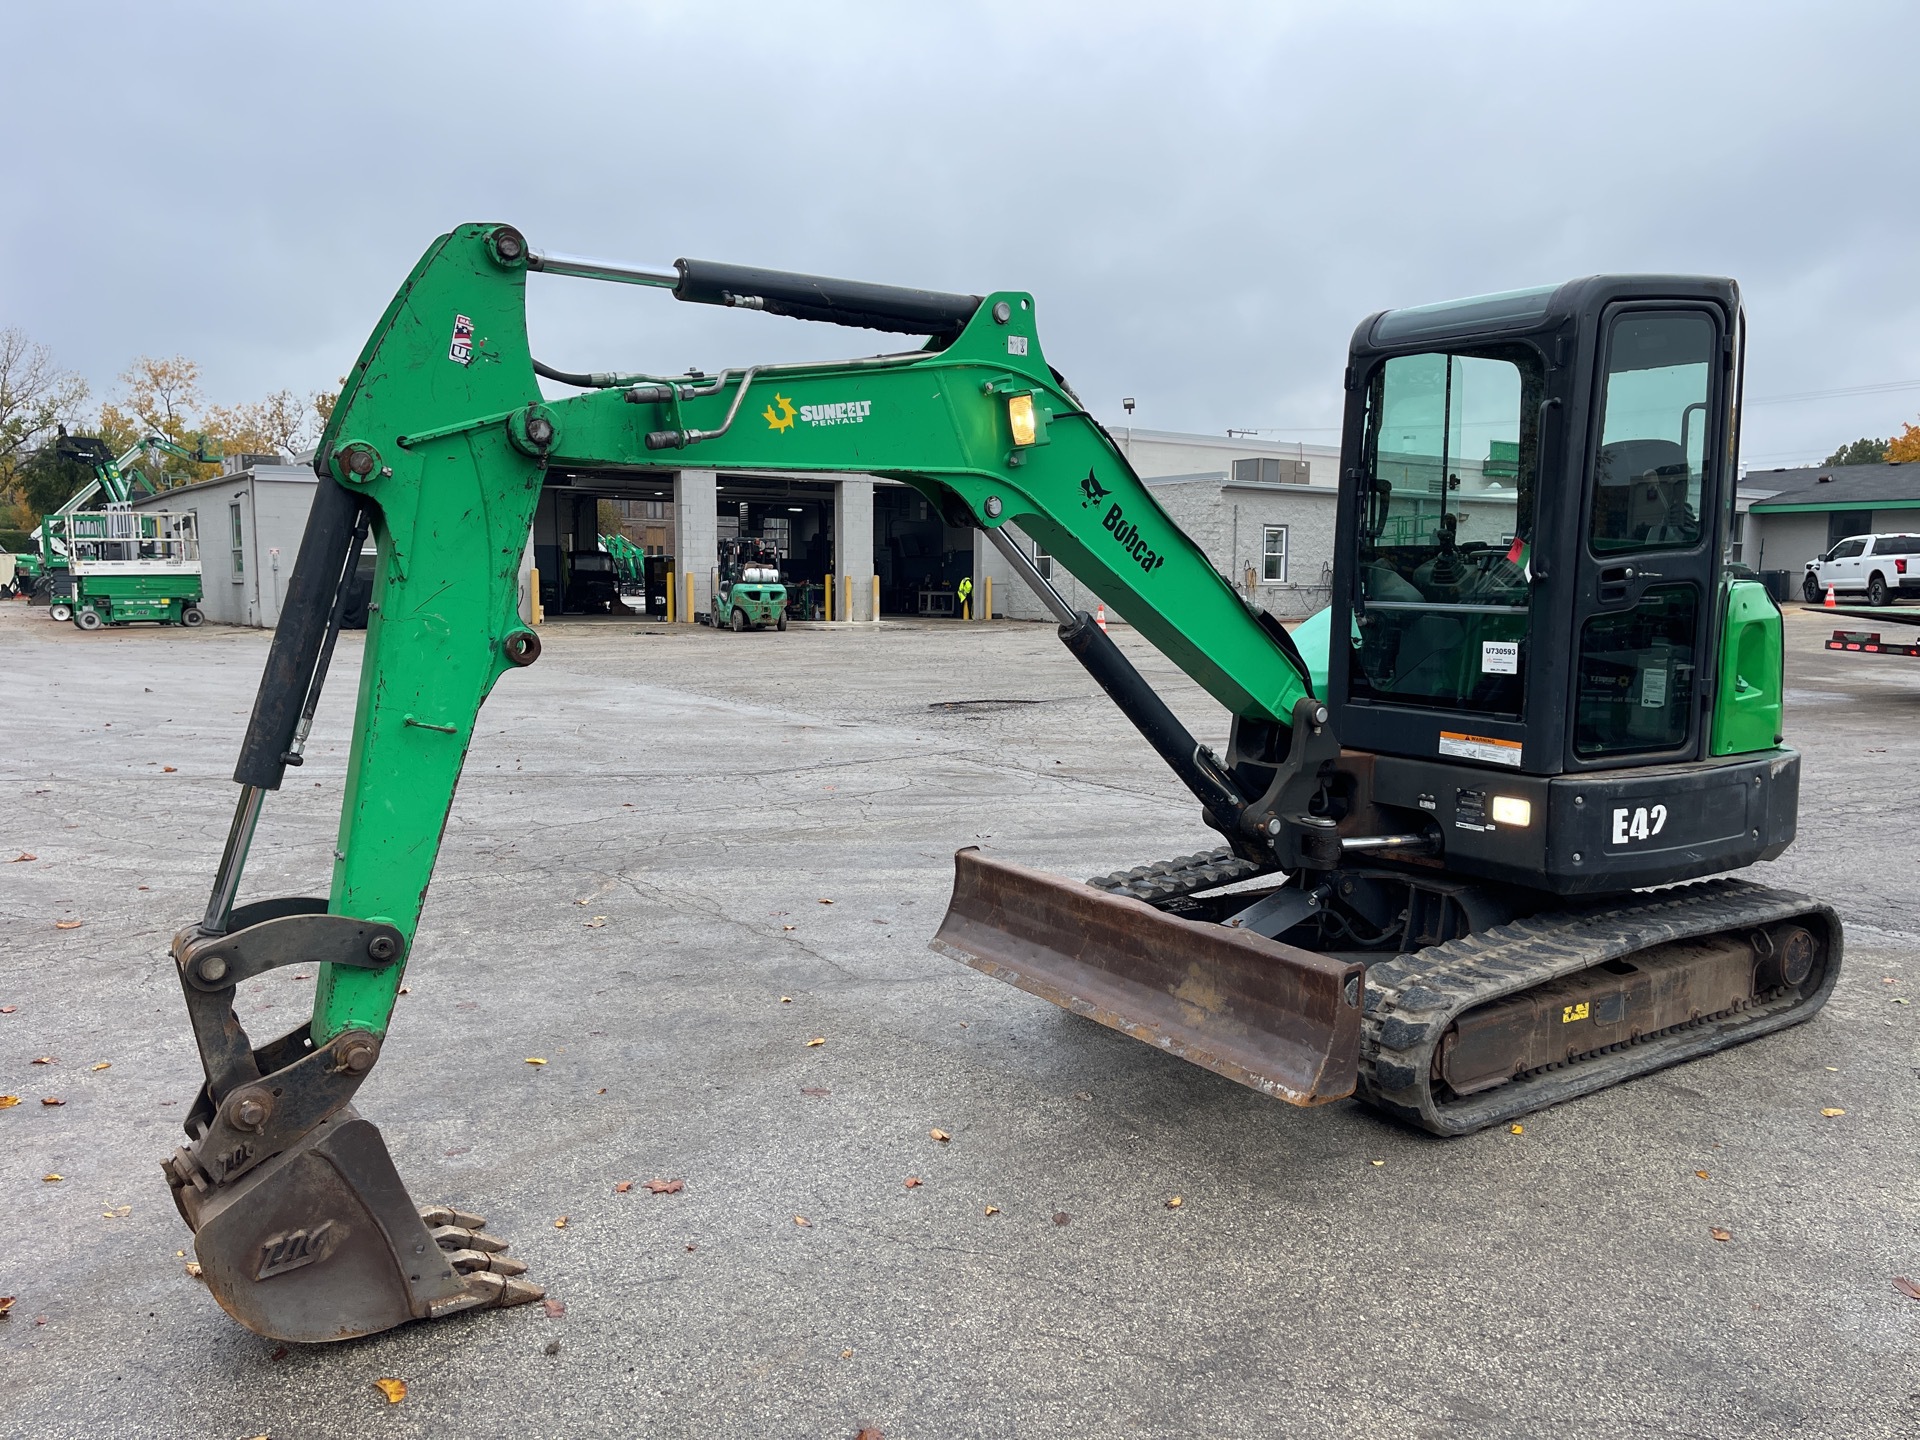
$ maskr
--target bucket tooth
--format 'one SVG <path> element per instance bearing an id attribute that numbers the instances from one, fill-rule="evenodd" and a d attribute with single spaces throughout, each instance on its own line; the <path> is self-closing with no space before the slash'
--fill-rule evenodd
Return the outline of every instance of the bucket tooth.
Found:
<path id="1" fill-rule="evenodd" d="M 1365 968 L 1248 933 L 1168 915 L 1140 901 L 991 858 L 970 847 L 955 854 L 954 896 L 931 947 L 996 978 L 1267 1094 L 1301 1106 L 1320 1104 L 1352 1095 L 1357 1084 Z"/>

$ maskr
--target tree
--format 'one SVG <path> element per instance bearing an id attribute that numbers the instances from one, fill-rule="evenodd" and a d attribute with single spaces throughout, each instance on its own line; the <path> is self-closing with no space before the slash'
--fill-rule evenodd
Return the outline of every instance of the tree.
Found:
<path id="1" fill-rule="evenodd" d="M 1889 441 L 1864 437 L 1853 442 L 1841 446 L 1822 463 L 1828 466 L 1845 466 L 1883 463 L 1887 457 Z"/>
<path id="2" fill-rule="evenodd" d="M 1889 442 L 1883 457 L 1885 461 L 1907 463 L 1920 461 L 1920 425 L 1909 423 L 1904 426 L 1902 433 Z"/>
<path id="3" fill-rule="evenodd" d="M 88 386 L 78 374 L 61 369 L 49 348 L 30 339 L 22 330 L 10 327 L 0 331 L 0 502 L 13 508 L 16 528 L 29 528 L 38 522 L 38 485 L 33 497 L 23 492 L 29 456 L 52 438 L 58 424 L 75 421 L 88 396 Z"/>

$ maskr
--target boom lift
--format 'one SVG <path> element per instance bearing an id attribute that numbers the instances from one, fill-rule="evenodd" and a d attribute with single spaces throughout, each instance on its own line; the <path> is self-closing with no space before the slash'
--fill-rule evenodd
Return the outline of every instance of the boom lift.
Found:
<path id="1" fill-rule="evenodd" d="M 1804 897 L 1726 878 L 1665 889 L 1779 855 L 1793 837 L 1800 760 L 1781 744 L 1782 625 L 1762 586 L 1726 575 L 1743 329 L 1729 280 L 1619 276 L 1372 316 L 1356 330 L 1349 363 L 1333 607 L 1301 642 L 1244 601 L 1162 511 L 1105 432 L 1043 358 L 1030 295 L 954 296 L 685 260 L 659 270 L 536 253 L 513 227 L 476 223 L 436 240 L 387 310 L 348 379 L 315 461 L 321 481 L 235 775 L 242 792 L 205 916 L 177 936 L 173 951 L 208 1077 L 167 1173 L 214 1296 L 247 1327 L 285 1340 L 326 1340 L 539 1294 L 470 1214 L 412 1206 L 377 1131 L 349 1103 L 380 1052 L 477 711 L 494 682 L 541 652 L 516 610 L 516 575 L 542 479 L 677 466 L 878 473 L 914 485 L 952 521 L 979 527 L 1058 616 L 1062 640 L 1198 799 L 1220 849 L 1077 884 L 963 851 L 936 949 L 1294 1105 L 1352 1096 L 1438 1134 L 1462 1134 L 1806 1019 L 1836 983 L 1843 939 L 1833 910 Z M 923 348 L 852 361 L 754 366 L 709 378 L 563 373 L 530 358 L 523 307 L 530 271 L 659 286 L 681 299 L 931 337 Z M 343 583 L 370 527 L 381 558 L 329 898 L 235 901 L 263 800 L 300 757 L 337 629 Z M 1227 754 L 1201 747 L 1089 617 L 1064 605 L 1005 526 L 1040 543 L 1230 711 Z M 320 964 L 312 1022 L 255 1049 L 233 1014 L 234 985 L 273 966 Z M 536 375 L 582 392 L 544 399 Z"/>

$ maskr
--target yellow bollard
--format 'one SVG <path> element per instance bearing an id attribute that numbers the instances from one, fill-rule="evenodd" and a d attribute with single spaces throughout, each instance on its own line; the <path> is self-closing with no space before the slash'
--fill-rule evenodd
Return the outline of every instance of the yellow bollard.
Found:
<path id="1" fill-rule="evenodd" d="M 666 606 L 665 621 L 670 624 L 675 622 L 676 608 L 675 600 L 676 580 L 674 572 L 669 568 L 666 577 L 666 590 L 665 594 Z"/>
<path id="2" fill-rule="evenodd" d="M 992 608 L 993 582 L 991 574 L 984 576 L 983 583 L 983 600 L 981 620 L 990 620 L 992 615 Z"/>
<path id="3" fill-rule="evenodd" d="M 873 623 L 878 623 L 880 616 L 880 580 L 876 573 L 871 579 L 871 599 L 872 605 L 870 619 Z"/>
<path id="4" fill-rule="evenodd" d="M 688 572 L 685 576 L 685 607 L 683 619 L 686 623 L 693 624 L 695 617 L 695 578 L 693 572 Z"/>
<path id="5" fill-rule="evenodd" d="M 529 606 L 531 614 L 530 624 L 538 625 L 544 623 L 544 611 L 539 594 L 539 570 L 533 566 L 530 570 Z"/>
<path id="6" fill-rule="evenodd" d="M 843 620 L 850 623 L 855 619 L 852 601 L 852 588 L 853 582 L 852 575 L 842 575 L 842 589 L 843 603 L 842 608 Z"/>
<path id="7" fill-rule="evenodd" d="M 824 618 L 827 623 L 831 623 L 833 619 L 833 611 L 834 587 L 832 574 L 828 573 L 825 578 L 825 584 L 823 588 L 824 600 Z"/>

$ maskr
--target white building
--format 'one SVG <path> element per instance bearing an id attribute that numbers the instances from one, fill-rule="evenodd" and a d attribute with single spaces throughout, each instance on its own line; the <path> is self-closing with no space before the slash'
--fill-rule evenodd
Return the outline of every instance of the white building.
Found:
<path id="1" fill-rule="evenodd" d="M 218 623 L 269 628 L 275 626 L 317 483 L 312 467 L 281 462 L 277 457 L 230 456 L 226 474 L 134 500 L 135 508 L 193 514 L 199 539 L 203 593 L 201 608 L 208 620 Z"/>

